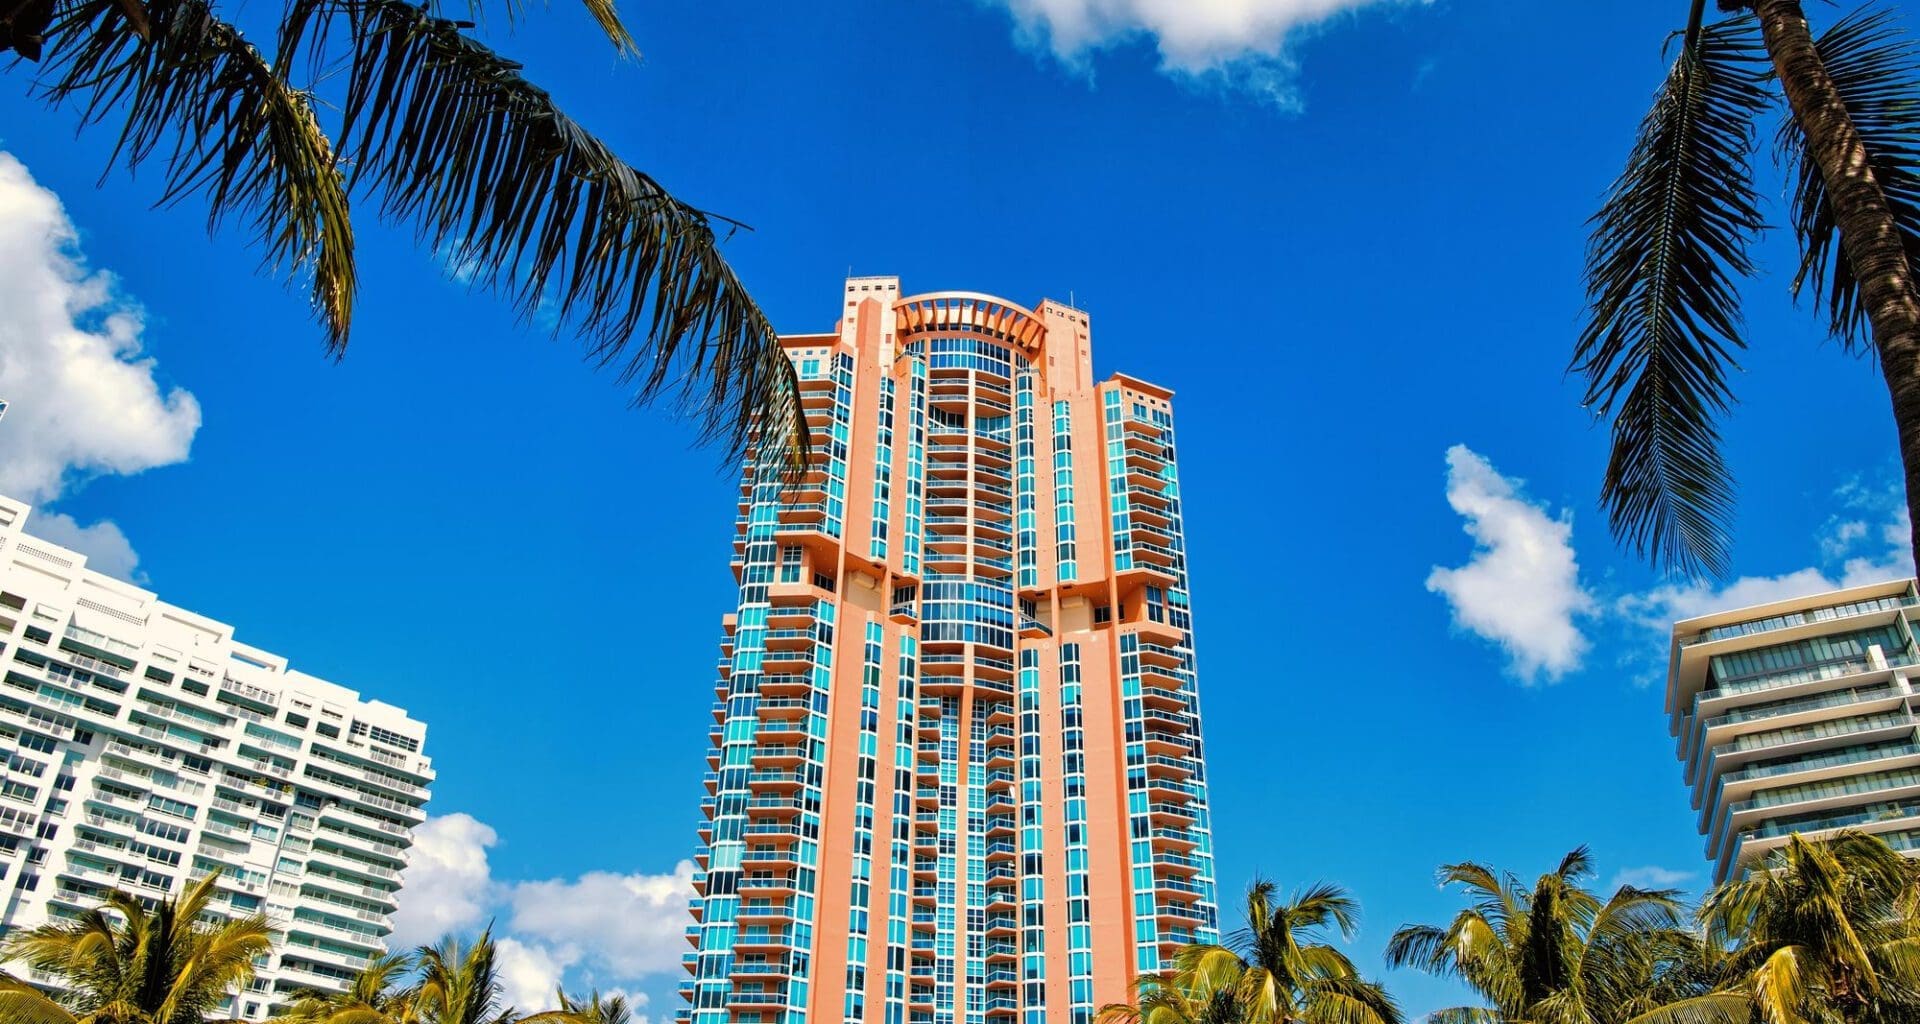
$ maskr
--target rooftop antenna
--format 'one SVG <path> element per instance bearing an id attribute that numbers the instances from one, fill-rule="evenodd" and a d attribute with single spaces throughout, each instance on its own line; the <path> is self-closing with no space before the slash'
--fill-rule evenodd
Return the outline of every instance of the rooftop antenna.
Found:
<path id="1" fill-rule="evenodd" d="M 1070 287 L 1069 296 L 1069 306 L 1076 309 L 1078 308 L 1074 298 L 1074 291 Z"/>

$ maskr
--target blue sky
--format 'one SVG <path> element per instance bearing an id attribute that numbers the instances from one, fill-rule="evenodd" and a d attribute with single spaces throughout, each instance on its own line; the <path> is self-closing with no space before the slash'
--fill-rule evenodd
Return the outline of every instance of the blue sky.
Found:
<path id="1" fill-rule="evenodd" d="M 795 332 L 829 329 L 844 273 L 899 274 L 907 291 L 973 288 L 1028 302 L 1071 295 L 1093 315 L 1096 369 L 1131 373 L 1175 388 L 1221 880 L 1230 894 L 1259 871 L 1289 886 L 1326 878 L 1353 888 L 1367 911 L 1353 955 L 1371 969 L 1396 924 L 1441 919 L 1457 905 L 1431 883 L 1437 863 L 1470 857 L 1535 875 L 1580 842 L 1594 845 L 1602 876 L 1698 885 L 1705 866 L 1661 712 L 1662 622 L 1677 614 L 1901 569 L 1891 423 L 1874 367 L 1844 357 L 1787 298 L 1791 239 L 1777 231 L 1763 247 L 1728 454 L 1742 489 L 1732 594 L 1662 579 L 1612 546 L 1595 502 L 1606 443 L 1562 369 L 1579 319 L 1583 223 L 1624 157 L 1684 1 L 1585 0 L 1556 4 L 1256 0 L 1220 5 L 1259 15 L 1228 26 L 1114 2 L 1107 22 L 1075 22 L 1079 0 L 847 4 L 628 4 L 645 61 L 619 64 L 569 5 L 494 38 L 581 120 L 687 200 L 753 224 L 726 251 L 779 326 Z M 734 598 L 726 566 L 735 481 L 668 413 L 630 410 L 609 378 L 457 282 L 403 233 L 361 221 L 361 303 L 349 357 L 330 365 L 299 295 L 263 275 L 235 233 L 208 239 L 197 207 L 152 212 L 157 176 L 100 175 L 111 139 L 30 102 L 19 71 L 0 82 L 1 211 L 34 208 L 73 245 L 0 227 L 0 396 L 16 402 L 0 430 L 0 488 L 71 516 L 51 526 L 180 604 L 237 623 L 242 638 L 422 716 L 441 772 L 408 930 L 495 920 L 514 938 L 515 984 L 530 991 L 556 977 L 649 995 L 656 1019 L 670 1014 L 684 914 L 676 865 L 691 853 L 719 620 Z M 1414 1012 L 1454 999 L 1449 986 L 1401 972 L 1387 979 Z"/>

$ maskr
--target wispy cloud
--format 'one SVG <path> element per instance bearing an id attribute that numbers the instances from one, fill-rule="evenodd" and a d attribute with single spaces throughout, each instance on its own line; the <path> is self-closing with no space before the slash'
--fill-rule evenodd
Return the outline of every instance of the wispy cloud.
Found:
<path id="1" fill-rule="evenodd" d="M 1616 602 L 1617 611 L 1642 625 L 1665 632 L 1677 620 L 1721 610 L 1734 609 L 1854 586 L 1903 578 L 1913 573 L 1910 517 L 1901 486 L 1869 487 L 1854 479 L 1836 490 L 1833 497 L 1841 512 L 1829 518 L 1825 531 L 1815 540 L 1819 562 L 1777 574 L 1742 576 L 1723 584 L 1701 581 L 1665 584 L 1643 594 L 1627 595 Z"/>
<path id="2" fill-rule="evenodd" d="M 1100 50 L 1145 38 L 1156 47 L 1163 71 L 1180 79 L 1217 85 L 1250 94 L 1283 109 L 1298 109 L 1297 66 L 1288 49 L 1299 31 L 1362 8 L 1425 0 L 986 0 L 1011 12 L 1021 42 L 1050 53 L 1068 67 L 1090 73 L 1092 56 Z"/>
<path id="3" fill-rule="evenodd" d="M 10 154 L 0 153 L 0 311 L 0 396 L 10 403 L 0 427 L 0 492 L 38 505 L 54 501 L 91 476 L 133 474 L 185 460 L 202 419 L 199 404 L 189 392 L 159 383 L 155 361 L 143 354 L 144 312 L 138 304 L 119 293 L 111 273 L 89 268 L 77 248 L 77 233 L 57 196 L 34 180 L 26 167 Z M 97 569 L 132 579 L 137 574 L 137 557 L 123 532 L 112 523 L 79 524 L 64 515 L 39 511 L 28 528 L 85 553 Z"/>
<path id="4" fill-rule="evenodd" d="M 1465 521 L 1464 530 L 1475 540 L 1468 563 L 1455 568 L 1435 567 L 1426 580 L 1427 590 L 1443 595 L 1452 609 L 1455 625 L 1498 645 L 1509 655 L 1509 671 L 1523 682 L 1554 681 L 1579 668 L 1590 645 L 1578 622 L 1596 612 L 1596 601 L 1580 582 L 1569 513 L 1556 512 L 1524 495 L 1521 481 L 1501 475 L 1488 460 L 1461 444 L 1448 450 L 1447 501 Z"/>

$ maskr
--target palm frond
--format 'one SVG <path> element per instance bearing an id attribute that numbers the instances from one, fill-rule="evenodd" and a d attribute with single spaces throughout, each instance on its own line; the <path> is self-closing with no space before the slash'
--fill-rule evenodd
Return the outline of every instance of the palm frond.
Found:
<path id="1" fill-rule="evenodd" d="M 0 972 L 0 1019 L 13 1024 L 74 1024 L 75 1015 L 30 984 Z"/>
<path id="2" fill-rule="evenodd" d="M 1443 1008 L 1426 1014 L 1426 1024 L 1512 1024 L 1497 1011 L 1486 1008 L 1461 1006 Z"/>
<path id="3" fill-rule="evenodd" d="M 1727 525 L 1731 514 L 1732 483 L 1721 456 L 1716 420 L 1732 403 L 1727 377 L 1736 367 L 1732 353 L 1743 346 L 1734 279 L 1752 274 L 1747 244 L 1761 226 L 1750 166 L 1755 117 L 1768 101 L 1763 85 L 1764 56 L 1753 20 L 1743 16 L 1704 27 L 1693 46 L 1680 53 L 1642 126 L 1629 161 L 1595 218 L 1586 258 L 1588 318 L 1570 365 L 1587 379 L 1586 406 L 1612 419 L 1613 445 L 1601 496 L 1614 537 L 1663 566 L 1723 576 L 1727 568 Z"/>
<path id="4" fill-rule="evenodd" d="M 1829 26 L 1815 44 L 1867 152 L 1869 165 L 1899 228 L 1909 267 L 1920 269 L 1920 48 L 1901 27 L 1895 9 L 1866 5 Z M 1816 303 L 1825 300 L 1831 334 L 1852 351 L 1860 351 L 1870 334 L 1856 276 L 1840 243 L 1840 232 L 1827 199 L 1827 185 L 1817 163 L 1807 155 L 1804 135 L 1790 118 L 1779 129 L 1778 144 L 1793 181 L 1792 220 L 1804 255 L 1793 284 L 1796 295 L 1810 284 Z"/>
<path id="5" fill-rule="evenodd" d="M 48 101 L 80 103 L 82 124 L 94 124 L 124 109 L 115 159 L 133 170 L 159 151 L 166 181 L 162 205 L 199 195 L 207 201 L 209 231 L 232 216 L 247 220 L 268 264 L 289 274 L 309 273 L 312 307 L 326 329 L 328 349 L 337 356 L 347 343 L 356 288 L 353 235 L 345 179 L 307 95 L 292 88 L 250 44 L 199 0 L 157 0 L 148 6 L 152 39 L 143 39 L 113 0 L 86 0 L 64 10 L 50 31 L 52 56 L 39 81 Z"/>
<path id="6" fill-rule="evenodd" d="M 583 6 L 613 44 L 617 53 L 626 56 L 639 56 L 639 49 L 637 43 L 615 10 L 614 0 L 582 0 Z"/>
<path id="7" fill-rule="evenodd" d="M 1630 1018 L 1625 1024 L 1748 1024 L 1752 1013 L 1751 999 L 1743 993 L 1719 992 L 1676 1001 L 1647 1011 Z"/>
<path id="8" fill-rule="evenodd" d="M 1359 904 L 1346 889 L 1336 884 L 1325 882 L 1316 882 L 1295 894 L 1288 908 L 1289 916 L 1295 919 L 1295 927 L 1305 931 L 1316 929 L 1331 924 L 1343 938 L 1351 938 L 1359 925 Z"/>
<path id="9" fill-rule="evenodd" d="M 1753 977 L 1753 1003 L 1760 1016 L 1771 1024 L 1803 1024 L 1807 1019 L 1806 981 L 1801 947 L 1789 946 L 1774 951 Z"/>
<path id="10" fill-rule="evenodd" d="M 461 32 L 460 24 L 405 0 L 295 0 L 282 35 L 281 51 L 325 54 L 336 30 L 347 40 L 338 138 L 353 188 L 369 191 L 389 220 L 413 226 L 423 242 L 473 270 L 475 283 L 504 296 L 528 319 L 547 316 L 584 340 L 591 360 L 614 371 L 639 404 L 671 396 L 700 421 L 704 439 L 723 442 L 732 457 L 747 454 L 757 427 L 788 466 L 801 463 L 809 443 L 797 402 L 797 377 L 769 321 L 722 256 L 714 217 L 673 197 L 658 182 L 622 161 L 519 74 L 519 67 Z"/>

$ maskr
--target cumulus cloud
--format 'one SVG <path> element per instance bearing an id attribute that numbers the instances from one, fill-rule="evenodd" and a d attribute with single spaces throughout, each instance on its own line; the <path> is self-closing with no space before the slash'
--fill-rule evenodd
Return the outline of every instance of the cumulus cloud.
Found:
<path id="1" fill-rule="evenodd" d="M 547 1008 L 562 981 L 581 994 L 589 988 L 624 993 L 636 1007 L 647 1000 L 631 986 L 647 979 L 679 972 L 695 869 L 692 861 L 681 861 L 671 872 L 657 874 L 593 871 L 571 879 L 503 880 L 494 877 L 487 852 L 500 841 L 497 831 L 469 815 L 458 813 L 431 818 L 416 831 L 412 859 L 406 872 L 390 948 L 430 943 L 449 933 L 469 933 L 493 921 L 506 1001 L 522 1009 Z"/>
<path id="2" fill-rule="evenodd" d="M 1498 645 L 1508 654 L 1510 672 L 1529 684 L 1544 676 L 1550 682 L 1579 667 L 1589 644 L 1577 621 L 1595 613 L 1596 601 L 1579 581 L 1579 570 L 1571 539 L 1571 518 L 1565 511 L 1551 515 L 1546 505 L 1525 497 L 1520 481 L 1503 476 L 1483 457 L 1461 444 L 1448 449 L 1447 501 L 1465 521 L 1464 530 L 1474 539 L 1474 549 L 1467 563 L 1456 568 L 1434 567 L 1426 581 L 1427 590 L 1442 595 L 1450 604 L 1455 625 Z"/>
<path id="3" fill-rule="evenodd" d="M 1620 870 L 1609 882 L 1605 891 L 1611 892 L 1623 886 L 1631 886 L 1637 889 L 1650 890 L 1677 888 L 1698 877 L 1696 872 L 1670 869 L 1658 866 L 1644 866 Z"/>
<path id="4" fill-rule="evenodd" d="M 31 534 L 87 556 L 87 568 L 130 582 L 139 582 L 143 579 L 137 570 L 138 557 L 126 535 L 115 522 L 104 520 L 84 527 L 67 514 L 43 509 L 35 509 L 27 525 Z"/>
<path id="5" fill-rule="evenodd" d="M 1092 52 L 1142 38 L 1152 40 L 1164 71 L 1177 76 L 1210 80 L 1248 91 L 1288 109 L 1299 105 L 1292 85 L 1296 68 L 1287 51 L 1290 38 L 1300 29 L 1323 22 L 1337 14 L 1403 0 L 991 0 L 1009 11 L 1024 42 L 1044 47 L 1069 66 L 1084 68 Z"/>
<path id="6" fill-rule="evenodd" d="M 511 937 L 498 939 L 496 947 L 503 999 L 507 1005 L 525 1011 L 551 1008 L 556 1002 L 556 995 L 570 961 L 550 950 L 529 945 Z"/>
<path id="7" fill-rule="evenodd" d="M 519 883 L 512 892 L 512 930 L 517 934 L 539 938 L 561 949 L 578 951 L 584 966 L 604 969 L 612 978 L 627 979 L 679 970 L 689 902 L 693 894 L 694 863 L 682 860 L 671 873 L 658 875 L 591 872 L 571 881 L 557 880 Z"/>
<path id="8" fill-rule="evenodd" d="M 0 492 L 38 505 L 56 500 L 77 482 L 101 475 L 125 475 L 184 461 L 202 419 L 199 405 L 190 392 L 158 382 L 155 361 L 143 354 L 144 315 L 139 306 L 118 293 L 110 273 L 89 269 L 77 248 L 77 233 L 56 195 L 36 182 L 16 157 L 0 152 L 0 311 L 0 396 L 10 403 L 0 426 Z M 87 554 L 101 553 L 102 570 L 131 576 L 136 558 L 124 535 L 109 522 L 83 528 L 71 520 L 51 526 L 94 546 Z M 57 518 L 43 513 L 35 518 L 44 525 Z"/>
<path id="9" fill-rule="evenodd" d="M 463 812 L 431 818 L 416 829 L 408 867 L 404 874 L 399 908 L 393 919 L 395 931 L 388 941 L 392 948 L 403 948 L 435 942 L 444 935 L 469 930 L 480 924 L 495 896 L 487 852 L 499 839 L 494 829 Z"/>

